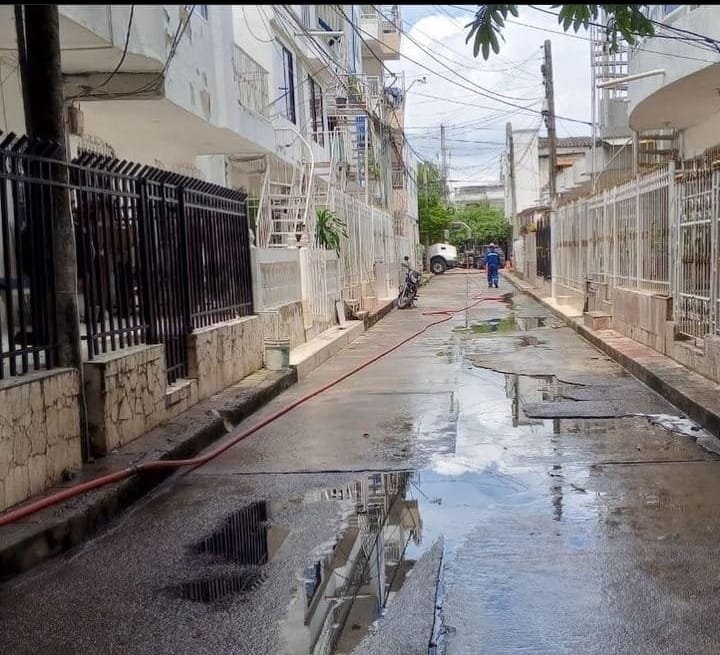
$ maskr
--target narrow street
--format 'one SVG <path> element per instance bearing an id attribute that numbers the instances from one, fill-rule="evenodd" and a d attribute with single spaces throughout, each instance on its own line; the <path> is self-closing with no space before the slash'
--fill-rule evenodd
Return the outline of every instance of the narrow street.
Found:
<path id="1" fill-rule="evenodd" d="M 716 620 L 720 606 L 720 461 L 715 440 L 695 429 L 670 405 L 576 335 L 530 298 L 516 294 L 503 279 L 498 290 L 489 290 L 481 273 L 469 277 L 469 295 L 504 296 L 477 304 L 468 314 L 460 313 L 318 397 L 312 399 L 200 469 L 176 475 L 95 542 L 0 588 L 0 620 L 3 654 L 303 654 L 466 655 L 482 653 L 595 654 L 720 653 L 720 632 Z M 249 420 L 249 424 L 340 375 L 438 317 L 423 316 L 423 312 L 464 306 L 467 292 L 464 273 L 449 272 L 422 289 L 416 310 L 396 311 Z"/>

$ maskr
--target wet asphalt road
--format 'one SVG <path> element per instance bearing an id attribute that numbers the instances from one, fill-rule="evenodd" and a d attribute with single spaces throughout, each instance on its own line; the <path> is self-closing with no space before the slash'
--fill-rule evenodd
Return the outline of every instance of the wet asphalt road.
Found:
<path id="1" fill-rule="evenodd" d="M 176 476 L 93 543 L 0 589 L 0 652 L 16 654 L 173 653 L 351 653 L 355 655 L 496 654 L 720 653 L 720 632 L 716 619 L 720 605 L 720 468 L 716 441 L 682 420 L 677 411 L 525 297 L 483 302 L 469 312 L 467 331 L 462 313 L 271 425 L 200 470 Z M 445 274 L 423 288 L 418 309 L 394 313 L 260 413 L 270 412 L 369 358 L 430 321 L 421 311 L 464 305 L 466 286 L 463 274 Z M 481 275 L 472 275 L 470 292 L 488 294 Z"/>

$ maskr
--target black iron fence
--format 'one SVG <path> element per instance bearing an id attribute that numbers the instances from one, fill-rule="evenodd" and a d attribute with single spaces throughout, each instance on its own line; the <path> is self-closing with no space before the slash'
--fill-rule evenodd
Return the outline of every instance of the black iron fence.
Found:
<path id="1" fill-rule="evenodd" d="M 39 143 L 30 144 L 26 138 L 9 134 L 0 141 L 0 379 L 54 366 L 56 353 L 56 334 L 54 320 L 54 269 L 52 228 L 55 212 L 54 192 L 63 182 L 61 164 L 52 158 L 56 151 L 55 145 Z"/>
<path id="2" fill-rule="evenodd" d="M 536 275 L 546 280 L 551 280 L 551 234 L 550 215 L 546 214 L 538 220 L 536 228 Z"/>
<path id="3" fill-rule="evenodd" d="M 137 254 L 144 243 L 140 218 L 140 199 L 138 175 L 143 166 L 118 163 L 100 156 L 87 154 L 80 157 L 70 167 L 71 199 L 75 229 L 78 270 L 78 282 L 88 358 L 93 359 L 96 355 L 146 342 L 147 319 L 140 300 L 143 291 L 139 283 L 142 260 Z"/>
<path id="4" fill-rule="evenodd" d="M 88 358 L 142 343 L 165 343 L 169 383 L 187 374 L 187 335 L 195 329 L 253 313 L 249 232 L 245 193 L 149 167 L 92 154 L 82 155 L 69 164 L 58 163 L 49 147 L 39 144 L 31 147 L 27 140 L 9 135 L 0 146 L 0 378 L 54 366 L 55 344 L 52 225 L 55 216 L 53 190 L 69 184 L 76 242 L 83 340 Z"/>
<path id="5" fill-rule="evenodd" d="M 144 341 L 165 344 L 168 379 L 171 383 L 187 374 L 187 336 L 195 329 L 251 314 L 253 310 L 249 235 L 246 195 L 234 190 L 177 174 L 94 155 L 84 155 L 73 163 L 73 177 L 92 180 L 92 185 L 76 184 L 77 206 L 104 207 L 104 211 L 94 213 L 94 221 L 84 221 L 83 238 L 88 239 L 95 231 L 104 236 L 102 248 L 90 243 L 84 248 L 89 254 L 95 247 L 97 263 L 84 257 L 85 276 L 94 280 L 95 288 L 87 287 L 86 314 L 88 356 Z M 92 310 L 100 307 L 100 321 Z"/>

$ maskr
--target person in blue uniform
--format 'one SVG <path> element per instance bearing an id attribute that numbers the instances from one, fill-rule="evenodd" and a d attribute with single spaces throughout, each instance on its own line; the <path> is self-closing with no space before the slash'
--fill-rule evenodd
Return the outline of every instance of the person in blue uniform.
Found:
<path id="1" fill-rule="evenodd" d="M 498 288 L 499 277 L 500 259 L 499 253 L 497 252 L 494 244 L 490 244 L 485 259 L 488 283 L 489 288 L 493 287 Z"/>

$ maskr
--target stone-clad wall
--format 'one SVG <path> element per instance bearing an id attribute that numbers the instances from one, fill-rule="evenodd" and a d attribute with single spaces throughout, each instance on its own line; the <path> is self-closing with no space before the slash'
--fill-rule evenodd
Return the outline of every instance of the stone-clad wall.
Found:
<path id="1" fill-rule="evenodd" d="M 229 321 L 194 331 L 188 338 L 189 376 L 198 380 L 198 392 L 200 400 L 213 394 L 226 388 L 262 368 L 264 344 L 262 323 L 257 315 Z"/>
<path id="2" fill-rule="evenodd" d="M 60 369 L 4 381 L 0 384 L 0 511 L 44 490 L 61 481 L 64 472 L 77 471 L 81 466 L 81 438 L 79 416 L 79 376 L 76 370 Z"/>
<path id="3" fill-rule="evenodd" d="M 263 359 L 263 339 L 261 322 L 257 315 L 222 323 L 198 330 L 188 336 L 188 379 L 177 381 L 174 385 L 167 386 L 164 345 L 146 345 L 130 348 L 100 356 L 84 364 L 90 434 L 94 454 L 102 455 L 124 445 L 185 410 L 199 401 L 234 384 L 262 367 Z"/>
<path id="4" fill-rule="evenodd" d="M 84 365 L 90 438 L 95 454 L 104 454 L 134 439 L 155 427 L 166 418 L 166 369 L 163 345 L 143 345 L 99 356 Z"/>
<path id="5" fill-rule="evenodd" d="M 88 425 L 93 455 L 106 454 L 140 436 L 201 400 L 239 381 L 262 367 L 264 343 L 262 323 L 258 315 L 219 324 L 188 335 L 189 378 L 167 386 L 164 345 L 144 345 L 99 356 L 84 365 Z M 64 473 L 79 470 L 82 465 L 78 371 L 63 369 L 0 382 L 0 511 L 41 492 L 61 481 Z"/>

